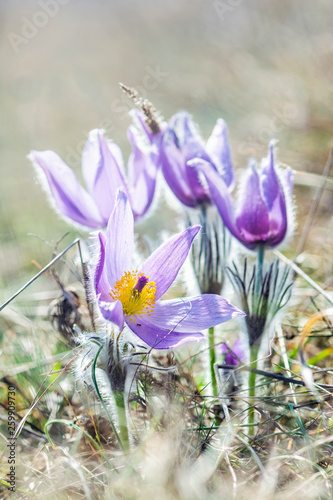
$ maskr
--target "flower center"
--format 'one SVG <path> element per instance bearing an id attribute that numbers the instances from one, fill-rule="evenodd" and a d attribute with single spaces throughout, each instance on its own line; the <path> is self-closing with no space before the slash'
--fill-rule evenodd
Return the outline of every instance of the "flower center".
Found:
<path id="1" fill-rule="evenodd" d="M 114 287 L 109 294 L 113 300 L 118 300 L 122 303 L 124 314 L 129 316 L 136 315 L 141 316 L 144 314 L 150 315 L 154 308 L 155 302 L 156 285 L 155 282 L 149 281 L 149 277 L 148 277 L 135 271 L 133 272 L 125 272 L 121 279 L 117 281 Z"/>

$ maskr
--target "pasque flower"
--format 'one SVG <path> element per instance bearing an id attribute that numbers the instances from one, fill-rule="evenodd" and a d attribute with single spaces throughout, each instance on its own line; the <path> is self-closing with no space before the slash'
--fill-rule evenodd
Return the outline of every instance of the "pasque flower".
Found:
<path id="1" fill-rule="evenodd" d="M 287 230 L 293 227 L 293 217 L 291 212 L 287 215 L 291 202 L 293 183 L 293 176 L 290 167 L 279 171 L 275 164 L 274 149 L 273 141 L 269 148 L 269 155 L 263 160 L 261 171 L 257 171 L 254 161 L 250 162 L 239 192 L 238 203 L 236 210 L 232 198 L 226 184 L 208 162 L 199 160 L 195 162 L 196 168 L 202 171 L 208 183 L 210 194 L 219 211 L 225 225 L 234 237 L 238 239 L 243 245 L 252 250 L 260 246 L 273 247 L 281 243 L 287 235 Z"/>
<path id="2" fill-rule="evenodd" d="M 94 287 L 100 311 L 104 319 L 113 322 L 122 330 L 125 324 L 141 339 L 151 347 L 162 349 L 174 348 L 188 341 L 200 340 L 204 338 L 201 331 L 226 321 L 244 313 L 218 295 L 203 295 L 194 297 L 168 300 L 159 300 L 171 286 L 188 254 L 193 240 L 201 226 L 191 227 L 171 238 L 154 252 L 148 259 L 137 268 L 132 268 L 132 259 L 134 247 L 133 214 L 126 194 L 121 188 L 118 192 L 116 203 L 108 224 L 105 237 L 101 231 L 98 236 L 99 240 L 98 262 L 94 269 Z"/>
<path id="3" fill-rule="evenodd" d="M 102 228 L 106 226 L 115 203 L 117 188 L 122 187 L 128 195 L 133 211 L 135 219 L 142 217 L 147 211 L 152 203 L 156 181 L 156 167 L 149 154 L 143 151 L 135 136 L 131 135 L 132 152 L 129 159 L 128 172 L 128 182 L 125 178 L 122 154 L 119 148 L 115 143 L 109 142 L 105 139 L 101 131 L 96 129 L 90 132 L 89 137 L 82 154 L 82 173 L 87 189 L 83 188 L 77 179 L 72 169 L 67 166 L 57 154 L 52 151 L 31 151 L 30 157 L 39 172 L 41 168 L 45 175 L 52 201 L 59 212 L 76 223 L 91 228 Z"/>
<path id="4" fill-rule="evenodd" d="M 203 204 L 211 203 L 211 196 L 208 189 L 202 183 L 198 172 L 195 167 L 189 165 L 192 159 L 199 158 L 204 160 L 231 191 L 234 187 L 234 175 L 226 125 L 222 118 L 218 120 L 212 133 L 206 144 L 200 136 L 189 114 L 185 112 L 179 112 L 172 117 L 167 130 L 165 131 L 161 145 L 162 150 L 161 157 L 162 171 L 169 186 L 179 200 L 185 205 L 191 207 L 197 207 Z"/>

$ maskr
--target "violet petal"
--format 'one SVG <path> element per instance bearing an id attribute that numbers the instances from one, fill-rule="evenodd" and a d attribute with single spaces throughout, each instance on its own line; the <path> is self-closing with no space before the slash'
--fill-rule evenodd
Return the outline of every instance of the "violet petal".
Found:
<path id="1" fill-rule="evenodd" d="M 135 125 L 137 125 L 138 129 L 144 134 L 150 143 L 153 143 L 154 137 L 154 135 L 149 128 L 146 122 L 146 118 L 144 114 L 140 111 L 136 109 L 132 109 L 130 113 Z"/>
<path id="2" fill-rule="evenodd" d="M 149 209 L 153 200 L 155 191 L 157 170 L 156 164 L 151 160 L 150 155 L 142 150 L 139 144 L 139 140 L 135 133 L 129 127 L 128 136 L 132 146 L 132 152 L 129 158 L 128 165 L 128 175 L 129 183 L 134 190 L 134 194 L 131 203 L 135 218 L 142 217 Z"/>
<path id="3" fill-rule="evenodd" d="M 117 325 L 120 330 L 122 330 L 124 326 L 124 320 L 125 320 L 123 311 L 123 307 L 120 301 L 118 300 L 114 302 L 108 302 L 98 299 L 98 305 L 101 313 L 104 318 L 105 319 Z"/>
<path id="4" fill-rule="evenodd" d="M 253 163 L 251 163 L 248 167 L 242 188 L 240 191 L 239 196 L 238 213 L 236 221 L 237 227 L 241 234 L 243 239 L 247 244 L 247 246 L 253 245 L 254 247 L 258 243 L 263 243 L 267 241 L 269 230 L 269 212 L 261 193 L 259 176 Z"/>
<path id="5" fill-rule="evenodd" d="M 236 366 L 241 362 L 245 362 L 246 360 L 246 350 L 242 342 L 238 339 L 237 339 L 234 344 L 232 348 L 233 349 L 229 348 L 229 343 L 221 345 L 221 350 L 222 354 L 225 354 L 224 363 L 224 364 L 232 366 Z"/>
<path id="6" fill-rule="evenodd" d="M 287 229 L 287 215 L 285 198 L 282 185 L 276 173 L 274 162 L 274 153 L 273 144 L 271 144 L 268 157 L 265 161 L 262 170 L 260 178 L 263 196 L 269 211 L 269 231 L 267 237 L 267 239 L 271 245 L 277 245 L 285 236 Z"/>
<path id="7" fill-rule="evenodd" d="M 83 174 L 88 190 L 94 199 L 98 207 L 100 212 L 104 218 L 106 225 L 115 203 L 117 189 L 122 186 L 126 192 L 126 185 L 119 163 L 118 165 L 117 156 L 119 159 L 119 151 L 116 145 L 109 145 L 99 130 L 94 130 L 89 134 L 89 138 L 85 146 L 82 157 L 82 168 Z M 112 154 L 117 148 L 118 153 Z"/>
<path id="8" fill-rule="evenodd" d="M 188 162 L 194 158 L 201 158 L 207 161 L 211 161 L 209 155 L 207 154 L 205 144 L 200 135 L 190 115 L 186 112 L 178 112 L 171 118 L 170 123 L 169 130 L 174 133 L 177 139 L 176 145 L 183 155 L 184 163 Z"/>
<path id="9" fill-rule="evenodd" d="M 190 164 L 197 168 L 205 175 L 209 189 L 211 197 L 216 206 L 225 225 L 234 237 L 240 240 L 243 244 L 247 245 L 236 224 L 235 218 L 234 203 L 227 186 L 217 171 L 213 168 L 211 164 L 203 160 L 193 159 Z"/>
<path id="10" fill-rule="evenodd" d="M 58 210 L 63 214 L 79 224 L 93 228 L 103 228 L 104 222 L 94 200 L 90 195 L 79 183 L 74 173 L 61 159 L 57 154 L 51 151 L 46 151 L 42 152 L 32 151 L 30 157 L 34 164 L 42 168 L 45 174 L 53 199 Z"/>
<path id="11" fill-rule="evenodd" d="M 233 189 L 235 182 L 234 171 L 231 156 L 231 152 L 228 137 L 228 129 L 224 119 L 219 119 L 216 124 L 210 137 L 207 142 L 206 150 L 211 157 L 224 180 L 230 191 Z"/>
<path id="12" fill-rule="evenodd" d="M 195 127 L 190 114 L 184 111 L 179 111 L 173 115 L 170 119 L 169 124 L 169 129 L 173 131 L 177 137 L 178 146 L 181 150 L 187 142 L 197 138 L 198 134 Z"/>
<path id="13" fill-rule="evenodd" d="M 171 238 L 157 249 L 153 253 L 142 265 L 139 270 L 140 273 L 144 273 L 145 276 L 149 277 L 149 280 L 156 283 L 156 290 L 155 297 L 157 301 L 169 288 L 174 281 L 189 252 L 194 238 L 200 229 L 200 226 L 194 226 L 187 229 L 181 233 L 176 235 Z"/>
<path id="14" fill-rule="evenodd" d="M 294 176 L 293 171 L 289 166 L 282 171 L 282 175 L 284 179 L 286 185 L 286 189 L 288 190 L 287 196 L 292 196 L 293 189 L 294 185 Z"/>
<path id="15" fill-rule="evenodd" d="M 190 186 L 193 196 L 196 200 L 196 204 L 205 203 L 211 203 L 211 200 L 209 194 L 201 182 L 199 173 L 192 159 L 188 162 L 191 164 L 186 164 L 186 172 L 188 180 L 188 185 Z"/>
<path id="16" fill-rule="evenodd" d="M 106 234 L 106 271 L 110 288 L 113 288 L 116 282 L 124 275 L 125 271 L 131 271 L 132 258 L 134 249 L 134 223 L 133 214 L 126 193 L 120 188 L 117 193 L 116 204 L 108 222 Z"/>
<path id="17" fill-rule="evenodd" d="M 106 239 L 104 235 L 100 232 L 98 235 L 99 241 L 99 247 L 100 245 L 98 256 L 98 260 L 97 264 L 95 268 L 94 280 L 94 284 L 96 295 L 99 296 L 102 301 L 108 301 L 110 298 L 109 293 L 111 289 L 107 279 L 105 261 L 105 255 Z"/>
<path id="18" fill-rule="evenodd" d="M 177 147 L 171 138 L 169 133 L 164 136 L 161 157 L 161 164 L 164 177 L 170 188 L 178 199 L 185 205 L 191 207 L 196 207 L 196 201 L 188 184 L 188 179 L 183 154 Z"/>
<path id="19" fill-rule="evenodd" d="M 205 338 L 201 332 L 195 333 L 173 331 L 151 324 L 149 316 L 142 318 L 136 315 L 132 321 L 126 320 L 126 322 L 130 329 L 142 340 L 152 348 L 161 349 L 173 349 L 187 342 L 204 340 Z"/>
<path id="20" fill-rule="evenodd" d="M 165 328 L 171 330 L 176 330 L 180 332 L 198 332 L 225 322 L 238 316 L 243 316 L 246 314 L 231 304 L 225 299 L 218 295 L 212 294 L 206 294 L 193 297 L 158 301 L 155 306 L 149 317 L 149 322 L 156 326 L 161 325 Z"/>

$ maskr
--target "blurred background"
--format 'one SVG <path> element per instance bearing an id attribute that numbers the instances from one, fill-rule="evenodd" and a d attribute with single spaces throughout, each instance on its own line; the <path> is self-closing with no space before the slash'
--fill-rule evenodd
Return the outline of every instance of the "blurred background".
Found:
<path id="1" fill-rule="evenodd" d="M 53 212 L 35 178 L 33 168 L 26 157 L 30 150 L 54 150 L 80 175 L 80 155 L 89 130 L 97 127 L 106 129 L 107 135 L 122 147 L 125 160 L 130 153 L 125 132 L 130 123 L 128 112 L 132 104 L 119 88 L 118 81 L 136 87 L 143 96 L 150 99 L 166 119 L 180 109 L 187 109 L 199 125 L 204 138 L 208 138 L 217 118 L 222 117 L 227 121 L 235 166 L 244 168 L 250 155 L 260 160 L 266 153 L 270 138 L 279 139 L 279 159 L 300 171 L 321 173 L 332 144 L 333 49 L 332 6 L 331 0 L 272 0 L 265 2 L 258 0 L 139 0 L 16 0 L 10 1 L 0 0 L 1 56 L 0 205 L 0 288 L 14 291 L 36 272 L 33 259 L 45 266 L 53 252 L 40 237 L 52 243 L 69 231 L 68 243 L 78 235 Z M 324 236 L 331 231 L 332 191 L 328 190 L 320 206 L 318 227 L 322 227 Z M 315 193 L 314 185 L 296 189 L 300 220 L 305 217 Z M 332 243 L 324 238 L 321 243 L 321 250 Z"/>

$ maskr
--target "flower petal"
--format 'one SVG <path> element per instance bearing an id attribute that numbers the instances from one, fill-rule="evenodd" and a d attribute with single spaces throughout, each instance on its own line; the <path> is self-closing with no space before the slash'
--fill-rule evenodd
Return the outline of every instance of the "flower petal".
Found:
<path id="1" fill-rule="evenodd" d="M 173 115 L 170 119 L 169 124 L 169 128 L 174 132 L 178 139 L 178 146 L 181 150 L 186 142 L 193 140 L 199 135 L 194 124 L 190 114 L 185 111 L 179 111 Z"/>
<path id="2" fill-rule="evenodd" d="M 234 306 L 221 296 L 213 294 L 206 294 L 193 297 L 161 301 L 157 302 L 147 321 L 156 326 L 160 325 L 169 330 L 175 330 L 178 332 L 191 332 L 193 333 L 201 331 L 225 322 L 238 316 L 245 316 L 244 312 Z"/>
<path id="3" fill-rule="evenodd" d="M 201 158 L 207 161 L 210 161 L 210 157 L 208 156 L 205 148 L 205 144 L 200 135 L 197 128 L 188 112 L 177 112 L 171 119 L 169 128 L 175 135 L 177 139 L 176 144 L 183 154 L 184 160 L 184 164 L 194 158 Z"/>
<path id="4" fill-rule="evenodd" d="M 206 150 L 211 157 L 217 167 L 217 169 L 223 178 L 230 191 L 233 189 L 235 182 L 234 171 L 232 162 L 229 142 L 228 137 L 228 129 L 224 119 L 219 119 L 216 124 L 210 137 L 207 142 Z"/>
<path id="5" fill-rule="evenodd" d="M 167 123 L 163 121 L 158 120 L 158 124 L 154 123 L 154 128 L 159 130 L 152 131 L 146 122 L 147 118 L 143 113 L 139 111 L 134 109 L 130 113 L 134 123 L 129 129 L 142 140 L 144 146 L 148 146 L 150 149 L 149 155 L 151 160 L 158 169 L 161 164 L 162 141 L 164 136 L 164 134 L 168 127 Z M 144 147 L 142 151 L 146 152 Z"/>
<path id="6" fill-rule="evenodd" d="M 97 129 L 90 132 L 89 137 L 84 149 L 82 156 L 82 168 L 83 176 L 89 192 L 94 199 L 104 219 L 106 225 L 114 206 L 115 202 L 117 189 L 121 186 L 126 192 L 126 184 L 121 169 L 122 160 L 119 166 L 118 160 L 121 155 L 119 148 L 114 143 L 108 144 L 100 130 Z"/>
<path id="7" fill-rule="evenodd" d="M 196 127 L 188 113 L 184 112 L 174 114 L 170 121 L 168 136 L 165 136 L 164 145 L 164 155 L 162 158 L 162 166 L 164 175 L 170 187 L 181 202 L 190 207 L 194 207 L 201 203 L 210 202 L 209 196 L 201 182 L 197 171 L 186 164 L 194 158 L 201 158 L 207 161 L 211 161 L 205 150 L 205 145 L 198 132 Z"/>
<path id="8" fill-rule="evenodd" d="M 210 197 L 207 191 L 201 181 L 199 173 L 194 164 L 193 166 L 193 158 L 186 164 L 186 171 L 189 185 L 191 189 L 193 197 L 196 201 L 196 205 L 203 203 L 211 203 Z"/>
<path id="9" fill-rule="evenodd" d="M 211 197 L 216 206 L 225 225 L 234 237 L 235 237 L 240 241 L 247 246 L 247 244 L 239 230 L 236 224 L 234 206 L 233 200 L 226 184 L 220 175 L 210 163 L 202 160 L 194 159 L 190 163 L 205 175 L 209 189 Z"/>
<path id="10" fill-rule="evenodd" d="M 110 298 L 109 292 L 112 290 L 108 282 L 106 273 L 105 258 L 105 253 L 106 239 L 104 235 L 100 232 L 98 235 L 100 248 L 99 253 L 98 261 L 94 271 L 94 285 L 96 296 L 99 296 L 102 301 L 108 301 Z"/>
<path id="11" fill-rule="evenodd" d="M 136 109 L 134 109 L 130 111 L 130 115 L 135 125 L 142 134 L 147 138 L 150 143 L 154 143 L 154 135 L 148 126 L 146 122 L 146 118 L 144 114 L 140 111 Z"/>
<path id="12" fill-rule="evenodd" d="M 294 184 L 294 177 L 293 170 L 289 167 L 288 167 L 283 170 L 282 171 L 281 173 L 285 182 L 287 190 L 288 190 L 287 197 L 289 194 L 290 198 L 292 195 Z"/>
<path id="13" fill-rule="evenodd" d="M 276 245 L 282 241 L 286 234 L 287 228 L 287 218 L 286 203 L 282 185 L 276 173 L 274 162 L 274 147 L 271 143 L 268 157 L 264 162 L 260 178 L 263 196 L 269 211 L 269 230 L 267 239 L 271 245 Z"/>
<path id="14" fill-rule="evenodd" d="M 187 229 L 181 233 L 174 236 L 158 248 L 142 265 L 139 270 L 140 273 L 144 273 L 150 280 L 156 283 L 156 288 L 155 299 L 158 300 L 169 288 L 174 281 L 189 252 L 194 238 L 200 229 L 200 226 L 194 226 Z"/>
<path id="15" fill-rule="evenodd" d="M 191 194 L 195 201 L 195 205 L 203 203 L 210 203 L 210 197 L 202 183 L 198 172 L 196 168 L 191 167 L 189 163 L 194 159 L 201 159 L 211 163 L 211 159 L 206 152 L 204 143 L 198 132 L 197 128 L 193 122 L 191 116 L 185 112 L 180 112 L 173 116 L 171 121 L 172 125 L 171 126 L 177 137 L 178 142 L 178 146 L 182 154 L 184 165 L 185 163 L 185 177 L 187 184 L 190 188 Z"/>
<path id="16" fill-rule="evenodd" d="M 273 143 L 270 146 L 268 157 L 263 161 L 262 170 L 260 177 L 261 184 L 263 197 L 265 201 L 269 211 L 271 211 L 275 203 L 276 198 L 283 196 L 282 188 L 275 169 L 274 160 L 274 152 Z"/>
<path id="17" fill-rule="evenodd" d="M 168 132 L 164 137 L 162 143 L 162 147 L 161 162 L 163 175 L 170 188 L 178 199 L 185 205 L 191 207 L 196 207 L 196 201 L 189 186 L 184 157 L 181 151 L 177 148 L 175 134 Z"/>
<path id="18" fill-rule="evenodd" d="M 121 302 L 118 300 L 114 302 L 106 302 L 98 299 L 98 305 L 101 313 L 104 318 L 105 319 L 117 325 L 120 330 L 122 330 L 124 326 L 124 317 L 123 308 Z"/>
<path id="19" fill-rule="evenodd" d="M 228 342 L 220 345 L 220 349 L 221 353 L 225 355 L 224 364 L 232 366 L 237 366 L 241 362 L 246 362 L 246 354 L 248 349 L 241 340 L 237 339 L 231 349 Z"/>
<path id="20" fill-rule="evenodd" d="M 135 316 L 133 321 L 125 320 L 130 329 L 142 340 L 152 348 L 161 349 L 172 349 L 181 345 L 187 342 L 205 340 L 204 334 L 200 333 L 179 332 L 166 329 L 160 327 L 152 324 L 149 320 L 149 316 L 142 318 L 138 316 Z"/>
<path id="21" fill-rule="evenodd" d="M 269 232 L 269 215 L 268 208 L 262 196 L 259 177 L 253 161 L 249 166 L 241 189 L 239 193 L 238 214 L 236 220 L 237 227 L 241 234 L 243 240 L 249 248 L 254 247 L 259 243 L 265 243 L 267 240 Z"/>
<path id="22" fill-rule="evenodd" d="M 146 214 L 150 207 L 152 203 L 154 196 L 156 184 L 156 168 L 154 164 L 147 157 L 147 162 L 146 169 L 142 171 L 140 175 L 137 180 L 135 187 L 135 193 L 134 200 L 132 197 L 132 204 L 134 215 L 136 220 L 142 217 Z"/>
<path id="23" fill-rule="evenodd" d="M 151 160 L 150 155 L 145 152 L 141 149 L 137 135 L 129 127 L 128 136 L 132 146 L 132 152 L 129 158 L 128 165 L 128 177 L 131 187 L 134 188 L 134 193 L 131 204 L 136 219 L 145 215 L 152 203 L 155 191 L 157 170 L 156 163 Z"/>
<path id="24" fill-rule="evenodd" d="M 126 271 L 131 271 L 131 266 L 134 247 L 134 225 L 133 214 L 126 194 L 122 189 L 118 189 L 116 203 L 108 223 L 106 234 L 106 273 L 111 289 L 122 276 Z"/>
<path id="25" fill-rule="evenodd" d="M 57 154 L 51 151 L 38 152 L 32 150 L 29 158 L 33 161 L 34 165 L 40 167 L 44 172 L 54 201 L 57 209 L 65 216 L 80 224 L 93 228 L 101 228 L 105 225 L 103 219 L 93 199 L 79 183 L 74 173 L 61 159 Z"/>

